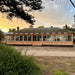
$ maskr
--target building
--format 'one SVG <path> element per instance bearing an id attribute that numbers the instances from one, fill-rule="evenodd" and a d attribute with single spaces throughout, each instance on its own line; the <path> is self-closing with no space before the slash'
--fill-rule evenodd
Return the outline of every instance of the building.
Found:
<path id="1" fill-rule="evenodd" d="M 19 30 L 19 26 L 16 31 L 12 32 L 10 32 L 5 36 L 6 38 L 6 44 L 11 45 L 25 45 L 40 46 L 73 46 L 73 34 L 69 34 L 71 33 L 65 29 L 53 28 L 27 28 Z"/>

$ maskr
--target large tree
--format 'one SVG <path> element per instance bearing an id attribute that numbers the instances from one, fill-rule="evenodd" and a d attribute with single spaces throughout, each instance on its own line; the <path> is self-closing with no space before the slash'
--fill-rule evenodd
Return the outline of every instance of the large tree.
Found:
<path id="1" fill-rule="evenodd" d="M 42 9 L 42 1 L 40 0 L 0 0 L 0 12 L 4 13 L 4 12 L 8 13 L 8 14 L 7 18 L 11 19 L 13 16 L 18 17 L 26 21 L 31 24 L 34 24 L 35 20 L 33 19 L 34 17 L 27 12 L 29 12 L 33 10 L 38 10 Z M 28 7 L 28 9 L 25 9 L 25 7 Z"/>
<path id="2" fill-rule="evenodd" d="M 4 12 L 8 13 L 8 14 L 7 18 L 11 19 L 13 16 L 18 17 L 26 21 L 31 24 L 34 24 L 35 21 L 34 16 L 31 15 L 27 12 L 31 12 L 33 10 L 38 10 L 42 9 L 42 1 L 44 0 L 0 0 L 0 12 L 4 13 Z M 73 1 L 74 0 L 69 0 L 74 7 L 75 7 L 75 5 Z M 28 9 L 24 8 L 27 7 L 28 7 Z M 55 0 L 51 0 L 53 1 Z"/>

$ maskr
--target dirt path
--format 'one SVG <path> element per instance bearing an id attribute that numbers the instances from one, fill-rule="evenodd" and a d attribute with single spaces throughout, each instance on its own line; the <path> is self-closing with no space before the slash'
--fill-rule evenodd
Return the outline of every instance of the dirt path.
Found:
<path id="1" fill-rule="evenodd" d="M 62 56 L 71 57 L 75 57 L 75 47 L 42 47 L 28 46 L 19 46 L 21 47 L 17 46 L 15 46 L 13 47 L 19 51 L 21 51 L 21 52 L 23 56 L 26 52 L 26 55 L 41 56 Z"/>

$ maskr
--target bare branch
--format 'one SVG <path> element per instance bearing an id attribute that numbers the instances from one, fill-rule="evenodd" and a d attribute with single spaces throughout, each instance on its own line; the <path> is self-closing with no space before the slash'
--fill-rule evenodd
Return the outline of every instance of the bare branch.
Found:
<path id="1" fill-rule="evenodd" d="M 72 0 L 70 0 L 71 3 L 74 7 L 75 9 L 75 5 Z"/>

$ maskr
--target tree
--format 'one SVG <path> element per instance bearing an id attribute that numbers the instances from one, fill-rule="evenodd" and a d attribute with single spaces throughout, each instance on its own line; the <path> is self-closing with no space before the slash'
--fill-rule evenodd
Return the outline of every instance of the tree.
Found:
<path id="1" fill-rule="evenodd" d="M 63 25 L 63 29 L 70 29 L 70 26 L 68 26 L 67 23 L 64 27 Z"/>
<path id="2" fill-rule="evenodd" d="M 24 20 L 33 25 L 35 21 L 34 16 L 30 15 L 29 12 L 31 12 L 33 10 L 41 10 L 43 8 L 42 5 L 42 0 L 0 0 L 0 12 L 9 14 L 7 16 L 8 19 L 12 19 L 12 17 L 16 16 L 14 17 L 18 17 Z M 75 7 L 75 5 L 73 1 L 71 0 L 69 0 L 74 7 Z M 24 7 L 29 7 L 27 9 Z M 53 1 L 55 0 L 50 0 Z"/>
<path id="3" fill-rule="evenodd" d="M 29 27 L 29 28 L 33 28 L 33 27 L 32 23 Z"/>
<path id="4" fill-rule="evenodd" d="M 8 13 L 7 17 L 8 19 L 12 19 L 13 16 L 18 17 L 22 19 L 27 21 L 28 23 L 33 24 L 34 24 L 35 21 L 33 16 L 28 13 L 31 12 L 33 10 L 38 10 L 42 9 L 42 1 L 40 0 L 0 0 L 0 12 L 4 13 Z M 25 9 L 25 7 L 28 7 L 28 9 Z"/>
<path id="5" fill-rule="evenodd" d="M 44 28 L 43 24 L 42 26 L 37 27 L 39 28 Z"/>
<path id="6" fill-rule="evenodd" d="M 15 32 L 16 30 L 14 27 L 13 29 L 9 29 L 8 33 L 9 32 Z"/>
<path id="7" fill-rule="evenodd" d="M 4 37 L 4 33 L 0 30 L 0 43 Z"/>

